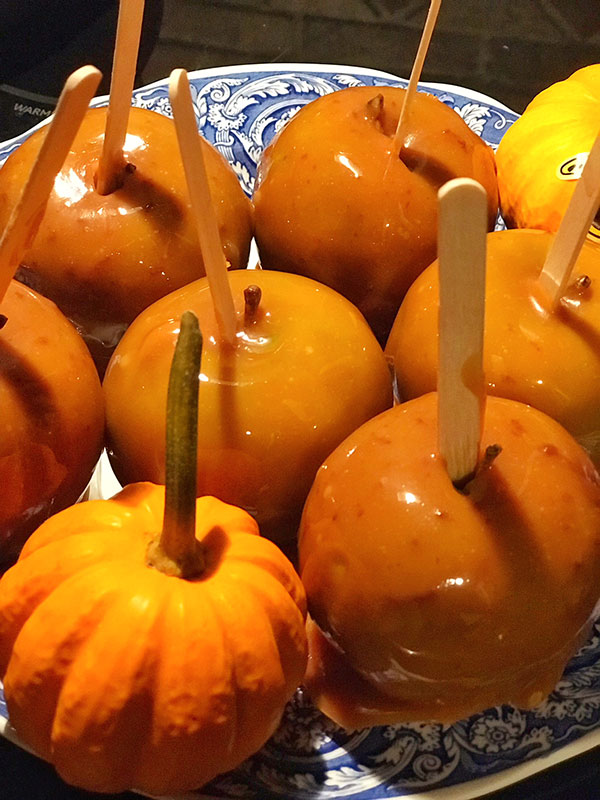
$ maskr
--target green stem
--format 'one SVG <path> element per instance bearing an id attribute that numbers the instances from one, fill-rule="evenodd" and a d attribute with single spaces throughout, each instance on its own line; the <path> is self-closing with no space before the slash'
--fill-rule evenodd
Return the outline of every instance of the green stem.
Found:
<path id="1" fill-rule="evenodd" d="M 197 472 L 197 439 L 199 378 L 202 344 L 202 337 L 196 316 L 190 311 L 186 311 L 181 317 L 180 330 L 171 366 L 167 398 L 165 507 L 162 532 L 159 537 L 151 542 L 148 549 L 148 563 L 166 574 L 191 579 L 199 577 L 205 569 L 205 559 L 202 546 L 195 536 Z"/>

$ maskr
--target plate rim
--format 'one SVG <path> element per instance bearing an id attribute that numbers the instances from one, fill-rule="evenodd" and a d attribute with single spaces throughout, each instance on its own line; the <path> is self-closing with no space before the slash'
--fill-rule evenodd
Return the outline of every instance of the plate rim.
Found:
<path id="1" fill-rule="evenodd" d="M 349 65 L 309 62 L 278 62 L 276 63 L 254 63 L 238 65 L 229 65 L 218 67 L 209 67 L 187 71 L 188 77 L 191 81 L 236 74 L 255 74 L 268 73 L 275 74 L 293 72 L 334 74 L 340 72 L 402 82 L 408 85 L 408 80 L 397 75 L 373 68 Z M 442 82 L 419 81 L 418 86 L 420 90 L 434 89 L 441 92 L 446 91 L 480 103 L 484 103 L 504 112 L 517 116 L 522 115 L 494 98 L 484 93 L 454 84 Z M 29 136 L 34 132 L 48 124 L 53 115 L 49 116 L 22 132 L 11 138 L 0 142 L 0 151 L 4 150 L 14 143 Z M 133 89 L 133 95 L 168 86 L 168 76 Z M 109 94 L 95 96 L 90 102 L 90 107 L 94 108 L 108 105 Z M 0 159 L 1 168 L 4 159 Z"/>
<path id="2" fill-rule="evenodd" d="M 514 785 L 578 756 L 583 755 L 600 745 L 600 729 L 596 729 L 575 740 L 544 755 L 539 756 L 496 773 L 457 784 L 428 791 L 398 795 L 389 795 L 388 800 L 473 800 Z M 24 744 L 0 710 L 0 735 L 21 749 L 43 760 L 34 750 Z M 223 800 L 223 797 L 203 794 L 201 788 L 184 794 L 160 796 L 160 800 Z M 142 793 L 132 789 L 131 791 L 145 797 L 157 797 Z M 0 680 L 0 689 L 4 687 Z"/>
<path id="3" fill-rule="evenodd" d="M 408 84 L 408 79 L 395 74 L 373 68 L 348 65 L 311 62 L 277 62 L 275 63 L 253 63 L 238 65 L 230 65 L 219 67 L 210 67 L 187 71 L 188 76 L 191 80 L 207 78 L 214 74 L 227 75 L 242 73 L 259 73 L 268 72 L 272 73 L 287 72 L 313 72 L 331 74 L 338 72 L 348 72 L 355 75 L 359 74 L 371 77 L 379 77 L 389 80 L 400 81 Z M 418 86 L 421 89 L 431 88 L 440 91 L 446 90 L 463 97 L 488 103 L 500 109 L 519 116 L 520 114 L 496 99 L 482 92 L 453 84 L 444 82 L 419 81 Z M 146 86 L 134 89 L 134 93 L 138 91 L 146 91 L 168 83 L 168 77 L 154 81 Z M 107 99 L 109 95 L 104 95 L 102 99 Z"/>

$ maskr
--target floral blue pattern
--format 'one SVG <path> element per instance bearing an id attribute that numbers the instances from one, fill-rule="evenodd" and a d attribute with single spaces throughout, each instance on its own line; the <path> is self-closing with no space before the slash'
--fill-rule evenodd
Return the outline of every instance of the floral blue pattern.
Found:
<path id="1" fill-rule="evenodd" d="M 287 707 L 280 727 L 261 751 L 234 771 L 217 779 L 192 797 L 255 800 L 392 800 L 443 787 L 467 785 L 469 781 L 494 774 L 544 755 L 600 728 L 600 625 L 598 621 L 588 642 L 570 662 L 562 679 L 546 702 L 529 712 L 506 706 L 492 708 L 452 725 L 424 723 L 376 727 L 352 733 L 345 732 L 313 707 L 300 688 Z M 0 685 L 0 717 L 7 714 Z"/>
<path id="2" fill-rule="evenodd" d="M 370 85 L 405 86 L 408 82 L 385 73 L 349 67 L 330 68 L 320 65 L 288 68 L 270 65 L 263 67 L 207 70 L 190 73 L 190 82 L 199 129 L 205 138 L 213 144 L 231 164 L 247 194 L 251 195 L 258 161 L 263 150 L 281 128 L 302 106 L 318 97 L 349 86 Z M 469 126 L 495 149 L 507 127 L 518 117 L 515 113 L 492 100 L 465 89 L 424 84 L 421 89 L 432 94 L 457 111 Z M 150 109 L 171 116 L 167 81 L 163 80 L 134 92 L 134 105 Z M 0 164 L 28 136 L 28 132 L 0 146 Z M 106 97 L 93 100 L 93 105 L 106 105 Z"/>
<path id="3" fill-rule="evenodd" d="M 286 709 L 281 726 L 264 748 L 235 771 L 216 780 L 192 797 L 264 800 L 390 800 L 449 786 L 468 786 L 473 779 L 493 775 L 579 740 L 585 750 L 584 736 L 600 732 L 600 624 L 596 625 L 589 641 L 572 660 L 551 697 L 539 707 L 527 712 L 506 706 L 489 709 L 453 725 L 421 723 L 373 728 L 354 733 L 344 732 L 314 708 L 300 689 Z M 272 65 L 208 70 L 189 74 L 199 130 L 229 160 L 247 193 L 251 195 L 259 156 L 280 128 L 306 103 L 327 93 L 352 85 L 406 85 L 406 81 L 376 71 L 318 65 Z M 494 148 L 517 115 L 491 99 L 465 89 L 441 86 L 422 87 L 459 112 L 467 124 Z M 134 104 L 170 115 L 167 80 L 135 91 Z M 0 146 L 0 163 L 26 138 L 25 134 Z M 0 731 L 7 713 L 0 685 Z M 99 98 L 94 104 L 103 105 L 107 99 Z"/>
<path id="4" fill-rule="evenodd" d="M 268 71 L 252 73 L 232 73 L 215 78 L 211 73 L 192 73 L 192 92 L 199 128 L 204 136 L 221 152 L 234 168 L 245 191 L 251 196 L 258 160 L 263 150 L 286 122 L 305 104 L 321 96 L 345 87 L 363 85 L 378 85 L 405 86 L 407 81 L 381 74 L 350 71 L 329 72 L 276 70 L 270 66 Z M 428 87 L 428 91 L 456 110 L 471 128 L 493 146 L 497 146 L 505 129 L 516 119 L 517 115 L 493 103 L 478 102 L 440 87 Z M 162 82 L 136 93 L 135 104 L 170 114 L 166 85 Z"/>

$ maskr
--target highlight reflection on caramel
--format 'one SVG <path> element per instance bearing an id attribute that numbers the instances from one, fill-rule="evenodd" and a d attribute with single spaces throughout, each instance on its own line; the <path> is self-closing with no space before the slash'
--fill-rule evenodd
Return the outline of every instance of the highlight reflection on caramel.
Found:
<path id="1" fill-rule="evenodd" d="M 2 311 L 7 320 L 0 333 L 0 481 L 3 499 L 0 509 L 0 563 L 5 565 L 16 557 L 25 539 L 43 519 L 76 500 L 86 486 L 99 455 L 103 440 L 104 422 L 103 403 L 97 373 L 85 345 L 70 324 L 53 304 L 13 280 L 2 303 Z"/>
<path id="2" fill-rule="evenodd" d="M 207 282 L 204 278 L 156 302 L 133 322 L 115 352 L 104 381 L 107 410 L 108 448 L 115 471 L 122 483 L 140 480 L 164 481 L 164 413 L 168 373 L 180 314 L 189 308 L 198 315 L 204 342 L 199 391 L 198 492 L 212 494 L 227 502 L 241 506 L 257 517 L 262 533 L 281 543 L 294 540 L 302 508 L 314 475 L 324 458 L 351 430 L 392 404 L 392 389 L 388 366 L 380 347 L 359 312 L 343 298 L 322 285 L 299 276 L 263 269 L 249 274 L 242 270 L 229 273 L 238 322 L 235 348 L 221 341 Z M 260 302 L 248 320 L 247 290 L 250 279 L 261 291 Z"/>
<path id="3" fill-rule="evenodd" d="M 190 205 L 173 122 L 162 115 L 142 108 L 131 108 L 124 153 L 128 164 L 121 187 L 106 195 L 99 195 L 94 184 L 103 141 L 106 109 L 91 109 L 86 115 L 64 165 L 57 178 L 42 223 L 18 273 L 18 278 L 54 301 L 76 325 L 88 343 L 101 373 L 126 326 L 146 307 L 169 292 L 205 274 L 195 224 L 191 216 Z M 203 150 L 225 256 L 232 268 L 246 267 L 253 224 L 251 205 L 234 173 L 220 153 L 199 136 L 198 144 Z M 0 230 L 4 227 L 46 130 L 41 128 L 8 158 L 0 174 Z"/>
<path id="4" fill-rule="evenodd" d="M 487 246 L 486 309 L 484 341 L 484 369 L 488 393 L 517 400 L 533 405 L 557 420 L 585 445 L 596 464 L 600 464 L 600 404 L 597 399 L 600 382 L 600 294 L 597 290 L 600 280 L 600 251 L 592 245 L 585 245 L 575 266 L 572 279 L 555 313 L 549 314 L 537 296 L 537 281 L 553 236 L 542 231 L 512 230 L 489 234 Z M 386 346 L 386 354 L 395 360 L 400 396 L 410 399 L 435 389 L 437 380 L 439 287 L 436 262 L 416 280 L 403 301 Z"/>
<path id="5" fill-rule="evenodd" d="M 492 151 L 453 110 L 430 95 L 418 94 L 411 112 L 411 127 L 400 157 L 390 159 L 391 145 L 405 94 L 404 89 L 385 87 L 355 87 L 329 94 L 307 105 L 285 126 L 264 153 L 260 163 L 254 196 L 257 241 L 261 262 L 264 268 L 288 271 L 312 277 L 342 293 L 361 310 L 381 343 L 385 341 L 402 298 L 415 278 L 435 258 L 437 243 L 437 190 L 447 179 L 463 176 L 481 181 L 489 195 L 489 226 L 493 228 L 498 206 L 495 165 Z"/>
<path id="6" fill-rule="evenodd" d="M 502 702 L 532 708 L 553 689 L 566 663 L 585 636 L 600 590 L 600 478 L 581 449 L 557 423 L 534 409 L 502 398 L 488 397 L 481 452 L 498 443 L 502 450 L 459 492 L 452 485 L 437 450 L 437 395 L 429 394 L 383 413 L 350 436 L 327 460 L 319 472 L 305 506 L 299 541 L 300 570 L 314 624 L 308 687 L 318 706 L 346 728 L 413 720 L 453 721 Z"/>

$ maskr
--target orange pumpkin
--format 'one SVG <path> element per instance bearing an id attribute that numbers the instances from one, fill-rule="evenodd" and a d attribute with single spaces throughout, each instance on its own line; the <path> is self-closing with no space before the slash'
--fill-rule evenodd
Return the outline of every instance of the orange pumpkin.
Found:
<path id="1" fill-rule="evenodd" d="M 234 767 L 260 748 L 275 730 L 286 703 L 303 677 L 306 662 L 305 599 L 303 588 L 291 564 L 273 543 L 259 536 L 255 521 L 245 512 L 211 497 L 195 499 L 192 475 L 192 527 L 180 526 L 168 483 L 166 489 L 145 482 L 127 487 L 113 499 L 80 504 L 51 517 L 28 541 L 17 564 L 0 580 L 0 667 L 10 719 L 24 743 L 53 764 L 65 781 L 93 791 L 116 792 L 132 788 L 158 794 L 187 791 Z"/>
<path id="2" fill-rule="evenodd" d="M 553 232 L 557 230 L 569 202 L 588 153 L 600 129 L 600 63 L 578 70 L 566 80 L 551 85 L 532 100 L 521 117 L 505 134 L 498 148 L 496 156 L 502 214 L 509 227 L 537 228 Z M 600 230 L 597 220 L 590 230 L 590 237 L 600 241 Z"/>

